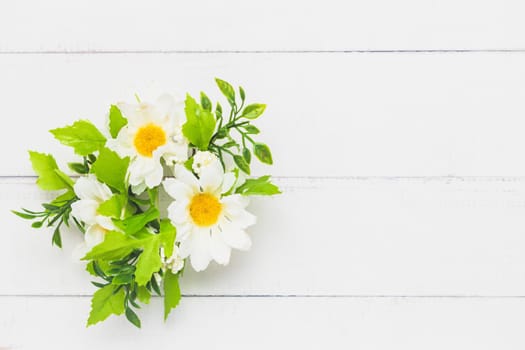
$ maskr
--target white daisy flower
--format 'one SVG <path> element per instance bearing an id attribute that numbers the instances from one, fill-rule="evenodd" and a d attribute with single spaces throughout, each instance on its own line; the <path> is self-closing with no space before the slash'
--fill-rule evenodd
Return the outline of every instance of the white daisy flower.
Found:
<path id="1" fill-rule="evenodd" d="M 215 155 L 208 151 L 197 151 L 193 157 L 192 170 L 198 175 L 200 175 L 201 171 L 209 167 L 215 167 L 220 166 L 220 161 Z"/>
<path id="2" fill-rule="evenodd" d="M 175 165 L 175 178 L 165 179 L 164 184 L 165 191 L 176 200 L 168 208 L 168 216 L 177 229 L 177 240 L 180 244 L 180 254 L 182 258 L 190 257 L 191 266 L 197 271 L 203 271 L 212 259 L 223 266 L 229 263 L 231 249 L 248 250 L 251 245 L 251 239 L 244 230 L 256 222 L 256 217 L 244 209 L 249 204 L 249 199 L 238 194 L 224 195 L 232 187 L 235 177 L 232 173 L 224 173 L 219 163 L 214 163 L 218 166 L 209 166 L 201 169 L 200 178 L 197 178 L 182 165 Z"/>
<path id="3" fill-rule="evenodd" d="M 163 271 L 170 270 L 174 275 L 184 267 L 184 259 L 180 256 L 179 251 L 178 245 L 174 245 L 173 252 L 171 256 L 166 258 L 165 254 L 163 246 L 162 248 L 161 246 L 160 253 L 162 264 Z"/>
<path id="4" fill-rule="evenodd" d="M 100 204 L 111 198 L 113 194 L 107 185 L 99 182 L 92 173 L 86 176 L 79 178 L 74 185 L 74 192 L 80 199 L 72 204 L 72 210 L 71 214 L 77 219 L 85 223 L 86 227 L 86 231 L 84 236 L 86 249 L 90 249 L 104 240 L 105 233 L 115 229 L 111 218 L 98 214 L 97 210 Z"/>
<path id="5" fill-rule="evenodd" d="M 130 184 L 134 193 L 140 193 L 147 188 L 152 188 L 159 185 L 163 176 L 163 168 L 161 162 L 161 158 L 169 165 L 188 160 L 188 142 L 182 133 L 182 126 L 185 121 L 185 116 L 182 102 L 177 104 L 171 95 L 162 95 L 154 105 L 148 103 L 130 104 L 122 103 L 117 104 L 124 117 L 128 119 L 128 124 L 122 128 L 115 139 L 108 140 L 108 146 L 117 152 L 122 157 L 129 156 L 131 160 L 128 171 Z"/>

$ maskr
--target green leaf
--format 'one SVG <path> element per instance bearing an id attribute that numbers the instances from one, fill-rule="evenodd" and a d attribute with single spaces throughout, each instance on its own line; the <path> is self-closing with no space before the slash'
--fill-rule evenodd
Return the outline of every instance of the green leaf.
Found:
<path id="1" fill-rule="evenodd" d="M 243 126 L 247 133 L 250 134 L 259 134 L 260 132 L 260 130 L 256 127 L 250 124 L 248 124 Z"/>
<path id="2" fill-rule="evenodd" d="M 166 257 L 170 257 L 173 253 L 174 244 L 176 237 L 176 229 L 171 223 L 168 219 L 163 219 L 160 224 L 159 237 L 161 244 L 164 248 L 164 252 Z"/>
<path id="3" fill-rule="evenodd" d="M 150 281 L 150 285 L 151 287 L 155 292 L 158 296 L 161 296 L 161 292 L 155 276 L 152 276 L 151 280 Z"/>
<path id="4" fill-rule="evenodd" d="M 137 297 L 141 302 L 145 304 L 149 304 L 151 296 L 151 294 L 148 289 L 144 286 L 138 286 L 137 289 Z"/>
<path id="5" fill-rule="evenodd" d="M 172 273 L 168 269 L 164 276 L 164 319 L 166 320 L 171 310 L 177 306 L 181 298 L 181 294 L 177 275 Z"/>
<path id="6" fill-rule="evenodd" d="M 229 148 L 234 147 L 239 148 L 239 147 L 238 143 L 234 140 L 230 140 L 232 141 L 229 141 L 225 143 L 220 147 L 225 148 Z"/>
<path id="7" fill-rule="evenodd" d="M 249 149 L 248 148 L 244 148 L 242 151 L 242 155 L 245 160 L 249 165 L 251 161 L 251 153 Z"/>
<path id="8" fill-rule="evenodd" d="M 269 164 L 269 165 L 273 164 L 273 161 L 271 152 L 269 148 L 266 144 L 260 143 L 255 143 L 253 149 L 255 155 L 262 163 Z"/>
<path id="9" fill-rule="evenodd" d="M 185 103 L 185 112 L 187 120 L 182 129 L 183 133 L 189 141 L 199 149 L 204 151 L 208 149 L 209 143 L 215 129 L 216 120 L 211 112 L 202 108 L 190 95 L 187 95 Z"/>
<path id="10" fill-rule="evenodd" d="M 59 209 L 59 207 L 55 205 L 47 203 L 43 203 L 41 204 L 46 210 L 50 211 L 54 211 L 58 209 Z"/>
<path id="11" fill-rule="evenodd" d="M 39 187 L 44 190 L 58 190 L 68 188 L 70 188 L 73 181 L 59 170 L 56 162 L 52 155 L 30 151 L 29 150 L 30 159 L 34 171 L 39 176 L 36 182 Z"/>
<path id="12" fill-rule="evenodd" d="M 63 144 L 67 146 L 73 147 L 76 154 L 83 156 L 90 154 L 100 149 L 104 146 L 106 139 L 102 133 L 90 122 L 86 120 L 78 120 L 70 126 L 49 130 L 55 137 L 58 140 Z"/>
<path id="13" fill-rule="evenodd" d="M 245 92 L 243 88 L 239 86 L 239 93 L 242 101 L 246 100 L 245 99 Z"/>
<path id="14" fill-rule="evenodd" d="M 100 204 L 96 212 L 101 215 L 119 219 L 121 218 L 123 210 L 127 203 L 127 196 L 123 194 L 114 194 L 111 198 Z"/>
<path id="15" fill-rule="evenodd" d="M 217 102 L 216 107 L 215 113 L 217 118 L 218 119 L 222 118 L 222 107 L 219 102 Z"/>
<path id="16" fill-rule="evenodd" d="M 98 288 L 102 288 L 106 286 L 108 284 L 96 282 L 95 281 L 91 281 L 91 282 L 94 286 Z"/>
<path id="17" fill-rule="evenodd" d="M 241 170 L 247 174 L 250 174 L 250 169 L 249 165 L 243 157 L 238 155 L 234 155 L 233 158 L 235 163 Z"/>
<path id="18" fill-rule="evenodd" d="M 110 263 L 106 262 L 101 260 L 102 261 L 93 261 L 92 268 L 93 266 L 93 271 L 94 271 L 96 275 L 104 279 L 105 279 L 108 277 L 105 271 L 109 270 L 110 266 Z"/>
<path id="19" fill-rule="evenodd" d="M 97 159 L 92 166 L 92 171 L 96 176 L 98 180 L 123 193 L 127 193 L 126 175 L 129 163 L 129 157 L 121 158 L 113 151 L 107 148 L 102 148 Z"/>
<path id="20" fill-rule="evenodd" d="M 37 217 L 33 214 L 19 212 L 14 210 L 11 210 L 12 213 L 24 219 L 32 220 L 33 219 Z"/>
<path id="21" fill-rule="evenodd" d="M 158 209 L 154 207 L 150 207 L 146 212 L 132 216 L 126 219 L 122 220 L 113 220 L 114 224 L 128 235 L 132 235 L 138 232 L 144 228 L 148 223 L 158 218 L 160 214 Z"/>
<path id="22" fill-rule="evenodd" d="M 227 99 L 230 105 L 233 106 L 235 105 L 235 91 L 231 85 L 227 82 L 218 78 L 215 78 L 216 83 L 222 93 Z"/>
<path id="23" fill-rule="evenodd" d="M 89 169 L 85 164 L 81 163 L 68 163 L 68 167 L 73 171 L 79 174 L 87 174 L 89 171 Z"/>
<path id="24" fill-rule="evenodd" d="M 139 318 L 135 312 L 130 308 L 128 306 L 125 311 L 125 315 L 129 322 L 130 322 L 138 328 L 141 328 L 141 322 Z"/>
<path id="25" fill-rule="evenodd" d="M 119 263 L 117 264 L 113 261 L 109 263 L 110 267 L 107 270 L 107 274 L 112 275 L 131 275 L 135 272 L 136 268 L 134 265 L 122 264 L 122 260 L 120 261 L 116 261 Z M 124 260 L 126 259 L 125 257 Z M 121 277 L 124 278 L 126 277 Z"/>
<path id="26" fill-rule="evenodd" d="M 262 115 L 266 108 L 266 104 L 251 104 L 247 106 L 246 106 L 243 111 L 241 115 L 242 118 L 252 119 L 252 120 L 257 118 L 261 115 Z"/>
<path id="27" fill-rule="evenodd" d="M 38 222 L 33 222 L 31 226 L 33 227 L 31 228 L 41 228 L 43 226 L 43 222 L 41 221 L 36 221 Z"/>
<path id="28" fill-rule="evenodd" d="M 235 192 L 244 195 L 271 195 L 280 194 L 281 192 L 278 187 L 270 182 L 270 176 L 263 176 L 256 179 L 247 179 L 244 184 L 237 188 Z"/>
<path id="29" fill-rule="evenodd" d="M 149 202 L 152 206 L 156 205 L 158 199 L 159 189 L 158 187 L 154 187 L 156 188 L 147 189 L 147 191 L 149 198 Z"/>
<path id="30" fill-rule="evenodd" d="M 119 108 L 115 105 L 111 105 L 109 113 L 109 125 L 110 133 L 113 138 L 117 137 L 118 134 L 121 129 L 128 123 L 127 119 L 123 117 L 121 112 Z"/>
<path id="31" fill-rule="evenodd" d="M 93 276 L 98 277 L 106 276 L 105 275 L 104 271 L 108 270 L 110 266 L 108 262 L 102 261 L 97 261 L 95 264 L 95 261 L 90 261 L 86 266 L 86 271 Z"/>
<path id="32" fill-rule="evenodd" d="M 100 259 L 107 260 L 114 260 L 122 258 L 128 255 L 135 249 L 142 247 L 145 239 L 138 239 L 128 236 L 116 231 L 111 231 L 106 234 L 103 242 L 93 247 L 91 251 L 87 253 L 81 260 L 96 260 Z"/>
<path id="33" fill-rule="evenodd" d="M 59 229 L 59 227 L 56 227 L 53 234 L 52 239 L 52 245 L 54 245 L 60 248 L 62 248 L 62 244 L 61 235 Z"/>
<path id="34" fill-rule="evenodd" d="M 74 181 L 68 176 L 64 173 L 58 169 L 55 169 L 55 172 L 57 176 L 61 178 L 62 181 L 68 185 L 69 189 L 73 190 Z"/>
<path id="35" fill-rule="evenodd" d="M 123 275 L 118 275 L 113 278 L 112 280 L 112 284 L 117 285 L 125 285 L 131 283 L 133 279 L 133 275 L 127 274 L 121 274 Z"/>
<path id="36" fill-rule="evenodd" d="M 159 250 L 160 246 L 160 240 L 158 239 L 158 235 L 156 235 L 155 238 L 148 240 L 144 247 L 143 251 L 139 257 L 136 265 L 135 278 L 136 283 L 140 286 L 146 285 L 150 280 L 153 274 L 154 273 L 159 271 L 162 266 Z"/>
<path id="37" fill-rule="evenodd" d="M 93 325 L 108 318 L 111 314 L 119 315 L 123 314 L 125 310 L 125 292 L 123 288 L 119 288 L 117 292 L 118 286 L 108 285 L 94 293 L 91 304 L 91 311 L 87 322 L 87 326 Z"/>
<path id="38" fill-rule="evenodd" d="M 226 128 L 220 128 L 215 135 L 215 139 L 222 139 L 228 136 L 228 129 Z"/>
<path id="39" fill-rule="evenodd" d="M 52 205 L 61 206 L 63 206 L 65 203 L 66 202 L 76 197 L 76 196 L 72 188 L 69 189 L 69 190 L 58 196 L 51 202 Z"/>
<path id="40" fill-rule="evenodd" d="M 210 100 L 207 95 L 203 92 L 201 92 L 200 95 L 201 104 L 204 109 L 208 111 L 211 111 L 212 107 L 212 104 Z"/>
<path id="41" fill-rule="evenodd" d="M 186 162 L 185 160 L 184 164 L 185 168 L 191 172 L 192 170 L 193 172 L 192 167 L 194 159 L 194 157 L 189 158 Z"/>

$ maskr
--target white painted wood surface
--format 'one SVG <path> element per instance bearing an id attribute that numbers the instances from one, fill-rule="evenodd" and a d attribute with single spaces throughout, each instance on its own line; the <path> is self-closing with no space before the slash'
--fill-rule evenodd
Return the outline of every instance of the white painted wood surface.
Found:
<path id="1" fill-rule="evenodd" d="M 149 0 L 146 5 L 142 0 L 125 0 L 111 1 L 97 0 L 85 1 L 51 0 L 43 2 L 35 0 L 19 0 L 15 2 L 1 2 L 0 7 L 0 50 L 7 52 L 28 51 L 124 51 L 173 51 L 227 51 L 366 50 L 493 50 L 524 49 L 523 32 L 525 28 L 522 17 L 525 6 L 521 0 L 398 0 L 362 0 L 358 1 L 332 0 L 317 1 L 311 0 L 269 0 L 258 2 L 235 0 L 216 1 L 204 0 L 177 2 L 166 0 Z"/>
<path id="2" fill-rule="evenodd" d="M 525 180 L 503 181 L 497 179 L 447 178 L 427 179 L 294 179 L 276 179 L 285 191 L 284 195 L 270 199 L 262 198 L 253 200 L 251 210 L 259 216 L 259 223 L 250 231 L 254 246 L 250 253 L 235 252 L 227 269 L 216 265 L 203 273 L 186 272 L 183 283 L 185 295 L 309 295 L 365 296 L 374 295 L 431 296 L 512 296 L 525 295 L 525 279 L 519 278 L 525 267 L 525 256 L 522 248 L 525 243 L 523 212 L 525 205 Z M 0 285 L 0 295 L 86 295 L 92 292 L 91 277 L 83 272 L 83 265 L 72 263 L 71 252 L 82 236 L 76 232 L 66 236 L 64 251 L 58 252 L 50 247 L 50 232 L 29 229 L 27 221 L 13 220 L 11 212 L 1 211 L 0 222 L 10 222 L 11 243 L 31 252 L 27 262 L 16 269 L 6 269 L 4 275 L 11 283 Z M 25 205 L 34 208 L 47 199 L 25 179 L 0 183 L 0 207 L 5 208 Z M 10 245 L 0 245 L 0 266 L 8 266 L 21 252 Z M 38 273 L 28 280 L 35 268 L 38 264 Z"/>
<path id="3" fill-rule="evenodd" d="M 408 349 L 524 349 L 523 328 L 525 305 L 513 299 L 501 298 L 320 298 L 238 298 L 187 298 L 176 314 L 165 324 L 161 321 L 162 305 L 158 297 L 141 314 L 144 326 L 141 331 L 128 326 L 125 319 L 112 318 L 102 327 L 84 328 L 84 315 L 89 309 L 89 298 L 69 297 L 57 298 L 39 297 L 29 298 L 11 297 L 0 299 L 2 314 L 0 334 L 6 347 L 13 349 L 34 349 L 49 348 L 64 350 L 73 348 L 84 350 L 122 348 L 141 349 L 154 347 L 169 348 L 222 349 L 226 348 L 275 349 L 297 348 L 306 349 L 348 349 L 349 347 L 368 350 L 389 348 Z"/>
<path id="4" fill-rule="evenodd" d="M 197 348 L 241 348 L 466 349 L 522 349 L 525 299 L 525 136 L 525 45 L 522 1 L 386 1 L 269 1 L 255 3 L 237 0 L 184 2 L 152 1 L 113 1 L 22 0 L 0 3 L 0 92 L 2 127 L 0 131 L 0 219 L 3 225 L 0 253 L 0 349 L 86 349 L 116 347 L 137 349 L 152 345 Z M 81 265 L 71 263 L 71 254 L 79 235 L 65 235 L 63 252 L 51 247 L 49 233 L 34 230 L 7 211 L 22 206 L 34 208 L 47 197 L 36 188 L 25 150 L 36 149 L 54 153 L 64 162 L 74 158 L 45 131 L 87 117 L 102 127 L 109 103 L 165 89 L 197 94 L 201 88 L 213 96 L 215 75 L 245 86 L 251 100 L 269 103 L 267 112 L 260 122 L 264 140 L 271 144 L 276 164 L 273 168 L 257 167 L 255 173 L 273 172 L 286 193 L 279 197 L 254 200 L 251 207 L 260 221 L 251 231 L 254 243 L 251 253 L 234 253 L 230 266 L 199 274 L 187 273 L 181 286 L 186 297 L 167 324 L 162 324 L 160 298 L 141 312 L 144 329 L 139 332 L 117 317 L 87 330 L 84 326 L 92 290 Z"/>
<path id="5" fill-rule="evenodd" d="M 525 162 L 519 161 L 525 146 L 523 132 L 525 109 L 525 52 L 511 53 L 354 53 L 234 54 L 52 54 L 0 55 L 0 96 L 10 96 L 2 101 L 5 114 L 10 116 L 10 128 L 0 129 L 0 145 L 10 149 L 3 158 L 2 175 L 32 175 L 26 149 L 38 149 L 51 152 L 64 161 L 72 158 L 73 153 L 53 139 L 47 130 L 70 123 L 79 118 L 88 118 L 102 127 L 111 103 L 159 89 L 187 89 L 195 95 L 201 90 L 218 97 L 213 80 L 215 75 L 245 86 L 251 101 L 264 101 L 269 105 L 265 117 L 255 121 L 262 129 L 261 139 L 269 143 L 275 154 L 275 164 L 271 171 L 278 176 L 434 176 L 438 175 L 501 176 L 525 176 Z M 10 147 L 13 133 L 24 140 L 24 147 Z M 267 167 L 255 169 L 260 173 L 269 171 Z"/>

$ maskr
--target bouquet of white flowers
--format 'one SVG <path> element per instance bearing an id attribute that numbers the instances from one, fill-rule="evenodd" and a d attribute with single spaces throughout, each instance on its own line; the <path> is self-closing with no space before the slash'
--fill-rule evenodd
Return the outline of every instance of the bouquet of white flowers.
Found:
<path id="1" fill-rule="evenodd" d="M 54 201 L 42 204 L 42 211 L 13 211 L 16 215 L 33 221 L 32 228 L 53 227 L 52 243 L 61 248 L 61 227 L 73 223 L 84 236 L 84 243 L 77 248 L 87 265 L 86 270 L 100 280 L 92 283 L 98 288 L 93 297 L 87 326 L 104 320 L 112 314 L 123 315 L 138 328 L 141 324 L 134 309 L 148 303 L 152 294 L 164 295 L 164 318 L 177 306 L 181 297 L 179 279 L 188 263 L 197 271 L 205 270 L 212 260 L 223 265 L 229 264 L 231 249 L 248 250 L 252 242 L 245 230 L 257 220 L 246 208 L 251 195 L 274 195 L 281 192 L 267 176 L 249 178 L 252 153 L 261 163 L 272 164 L 272 155 L 267 145 L 253 140 L 260 130 L 251 123 L 265 111 L 265 104 L 245 104 L 245 92 L 240 86 L 238 92 L 227 82 L 216 78 L 218 87 L 227 100 L 230 110 L 225 114 L 220 103 L 213 106 L 209 98 L 201 92 L 199 101 L 187 94 L 185 101 L 177 102 L 170 94 L 159 97 L 155 103 L 142 102 L 137 96 L 137 104 L 119 103 L 110 107 L 107 130 L 101 131 L 87 120 L 79 120 L 68 126 L 50 131 L 64 145 L 72 147 L 82 161 L 67 164 L 79 177 L 71 177 L 59 169 L 53 155 L 29 151 L 32 166 L 38 176 L 37 185 L 45 191 L 59 191 Z M 161 216 L 159 193 L 162 187 L 170 199 L 166 217 Z"/>

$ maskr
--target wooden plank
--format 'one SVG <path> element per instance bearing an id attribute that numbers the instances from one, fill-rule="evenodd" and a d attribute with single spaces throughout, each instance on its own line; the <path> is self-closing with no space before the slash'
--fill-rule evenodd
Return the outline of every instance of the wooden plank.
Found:
<path id="1" fill-rule="evenodd" d="M 523 209 L 525 205 L 525 183 L 522 178 L 513 180 L 462 178 L 414 179 L 276 179 L 286 192 L 280 197 L 255 199 L 250 207 L 260 221 L 250 232 L 253 242 L 251 253 L 234 252 L 229 267 L 212 266 L 203 273 L 195 273 L 189 268 L 181 284 L 184 294 L 209 295 L 469 295 L 509 296 L 525 295 L 525 279 L 521 278 L 525 270 Z M 93 291 L 82 265 L 72 263 L 71 252 L 82 237 L 77 233 L 64 235 L 64 251 L 50 247 L 51 232 L 32 231 L 28 223 L 9 213 L 8 209 L 24 206 L 35 209 L 46 197 L 25 179 L 3 180 L 0 185 L 0 220 L 8 230 L 4 230 L 5 244 L 0 244 L 0 266 L 13 266 L 2 270 L 5 283 L 0 284 L 0 295 L 87 295 Z"/>
<path id="2" fill-rule="evenodd" d="M 521 16 L 524 9 L 523 2 L 516 0 L 468 0 L 462 1 L 402 0 L 394 2 L 386 0 L 373 0 L 356 2 L 329 0 L 323 2 L 298 0 L 286 1 L 272 0 L 256 3 L 238 0 L 177 2 L 154 0 L 146 4 L 139 0 L 109 2 L 101 0 L 79 3 L 63 0 L 23 0 L 14 2 L 5 2 L 0 5 L 0 48 L 1 52 L 26 51 L 74 51 L 95 50 L 100 51 L 133 50 L 139 51 L 174 50 L 206 51 L 216 50 L 407 50 L 524 49 L 523 33 L 525 29 Z"/>
<path id="3" fill-rule="evenodd" d="M 490 53 L 442 54 L 221 54 L 7 55 L 0 56 L 0 95 L 5 97 L 2 102 L 2 113 L 5 127 L 0 129 L 0 149 L 2 153 L 1 175 L 32 175 L 25 149 L 36 149 L 57 154 L 61 160 L 73 160 L 73 153 L 58 144 L 46 130 L 71 123 L 78 118 L 89 118 L 101 127 L 110 104 L 123 99 L 132 100 L 135 91 L 144 97 L 154 91 L 171 91 L 176 88 L 196 94 L 202 89 L 217 97 L 212 77 L 217 76 L 245 85 L 250 101 L 268 102 L 267 113 L 257 122 L 263 131 L 260 140 L 270 144 L 274 152 L 275 167 L 271 170 L 256 166 L 255 174 L 271 172 L 283 176 L 413 176 L 456 175 L 520 176 L 525 174 L 525 162 L 520 162 L 525 148 L 525 139 L 522 133 L 525 91 L 525 53 L 499 54 Z"/>
<path id="4" fill-rule="evenodd" d="M 116 348 L 139 349 L 156 347 L 191 348 L 247 348 L 254 349 L 287 348 L 316 349 L 322 348 L 339 349 L 357 348 L 362 349 L 396 348 L 411 349 L 495 349 L 503 346 L 507 349 L 522 349 L 525 345 L 522 328 L 525 305 L 521 299 L 485 299 L 337 298 L 186 298 L 166 323 L 162 323 L 162 304 L 159 298 L 153 299 L 152 304 L 140 311 L 143 327 L 138 331 L 123 318 L 110 318 L 103 324 L 85 329 L 85 322 L 89 309 L 89 298 L 0 297 L 0 346 L 4 349 L 35 349 L 52 342 L 54 349 L 72 349 Z"/>

